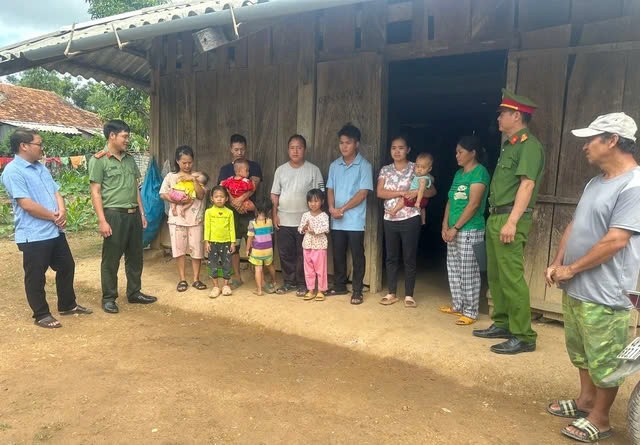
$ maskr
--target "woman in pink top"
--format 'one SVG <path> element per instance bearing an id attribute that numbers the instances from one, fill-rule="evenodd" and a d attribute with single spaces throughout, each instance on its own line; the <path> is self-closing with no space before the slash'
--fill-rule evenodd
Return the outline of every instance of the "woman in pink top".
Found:
<path id="1" fill-rule="evenodd" d="M 411 149 L 404 137 L 395 137 L 391 143 L 391 156 L 394 162 L 383 167 L 380 172 L 377 187 L 377 197 L 384 200 L 384 228 L 386 255 L 386 265 L 388 288 L 388 294 L 383 297 L 379 304 L 390 305 L 398 302 L 397 293 L 398 272 L 400 264 L 400 250 L 402 249 L 405 277 L 405 296 L 404 301 L 405 307 L 416 308 L 416 303 L 413 297 L 415 283 L 417 250 L 421 227 L 420 210 L 414 207 L 404 207 L 392 215 L 398 201 L 404 198 L 416 199 L 418 191 L 409 191 L 414 174 L 414 164 L 408 160 L 407 156 Z M 424 197 L 429 198 L 435 196 L 437 190 L 433 186 L 424 192 Z"/>

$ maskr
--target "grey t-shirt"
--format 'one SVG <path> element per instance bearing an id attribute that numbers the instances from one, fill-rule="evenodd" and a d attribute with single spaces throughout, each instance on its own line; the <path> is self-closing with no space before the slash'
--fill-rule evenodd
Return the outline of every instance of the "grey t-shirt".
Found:
<path id="1" fill-rule="evenodd" d="M 271 193 L 275 195 L 279 195 L 279 200 L 278 213 L 280 221 L 280 225 L 286 227 L 298 227 L 303 214 L 308 210 L 306 195 L 309 190 L 317 188 L 324 190 L 324 184 L 322 175 L 318 167 L 306 160 L 303 165 L 297 168 L 292 167 L 289 162 L 283 164 L 276 169 Z"/>
<path id="2" fill-rule="evenodd" d="M 604 237 L 611 228 L 619 228 L 634 232 L 628 244 L 605 263 L 580 273 L 562 286 L 569 296 L 584 301 L 593 302 L 617 309 L 631 308 L 632 304 L 625 294 L 625 290 L 635 290 L 640 269 L 640 167 L 637 167 L 629 172 L 612 179 L 607 180 L 601 175 L 594 177 L 587 185 L 576 209 L 573 221 L 573 227 L 567 245 L 563 264 L 570 264 L 582 257 L 600 240 Z"/>

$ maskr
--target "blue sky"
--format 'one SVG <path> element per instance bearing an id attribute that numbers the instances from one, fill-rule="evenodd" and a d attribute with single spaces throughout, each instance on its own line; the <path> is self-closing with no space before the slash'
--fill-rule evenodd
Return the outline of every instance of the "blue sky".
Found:
<path id="1" fill-rule="evenodd" d="M 0 0 L 0 47 L 7 46 L 27 39 L 58 30 L 62 27 L 77 22 L 82 22 L 90 20 L 87 10 L 89 5 L 83 0 Z"/>

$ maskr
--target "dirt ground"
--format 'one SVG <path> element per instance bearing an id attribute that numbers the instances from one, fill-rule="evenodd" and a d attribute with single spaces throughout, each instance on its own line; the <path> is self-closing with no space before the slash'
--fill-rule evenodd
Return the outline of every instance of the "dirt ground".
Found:
<path id="1" fill-rule="evenodd" d="M 299 444 L 387 444 L 571 444 L 558 431 L 568 422 L 545 414 L 547 400 L 574 395 L 577 387 L 576 375 L 565 354 L 561 325 L 536 323 L 539 339 L 537 352 L 513 357 L 497 356 L 487 351 L 492 342 L 471 337 L 471 328 L 452 325 L 455 318 L 438 313 L 436 308 L 447 300 L 441 277 L 425 274 L 417 285 L 418 309 L 379 306 L 377 296 L 367 295 L 364 305 L 352 307 L 345 296 L 321 303 L 303 302 L 293 296 L 253 296 L 249 270 L 243 273 L 248 283 L 231 296 L 210 300 L 206 291 L 175 292 L 176 276 L 173 262 L 152 253 L 145 258 L 144 291 L 159 296 L 159 303 L 144 307 L 120 301 L 121 314 L 111 316 L 99 310 L 99 238 L 88 234 L 70 237 L 77 264 L 76 286 L 80 302 L 97 310 L 92 316 L 61 318 L 64 328 L 51 331 L 32 326 L 22 284 L 21 256 L 11 241 L 0 241 L 0 272 L 3 277 L 0 312 L 3 336 L 0 342 L 0 444 L 49 443 L 82 444 L 158 443 L 163 444 Z M 624 413 L 629 393 L 637 379 L 626 382 L 612 412 L 616 436 L 605 443 L 626 444 Z M 55 309 L 53 280 L 49 280 L 50 305 Z M 486 314 L 477 326 L 489 325 Z"/>

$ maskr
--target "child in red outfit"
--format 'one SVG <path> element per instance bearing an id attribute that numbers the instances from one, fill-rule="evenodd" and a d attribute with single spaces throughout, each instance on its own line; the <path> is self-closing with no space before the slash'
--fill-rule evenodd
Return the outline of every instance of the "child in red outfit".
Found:
<path id="1" fill-rule="evenodd" d="M 249 163 L 245 160 L 237 160 L 233 163 L 235 176 L 230 177 L 222 181 L 220 185 L 226 188 L 232 198 L 238 198 L 247 192 L 255 190 L 255 184 L 249 178 Z M 255 204 L 250 200 L 248 199 L 243 202 L 242 208 L 247 212 L 253 212 L 255 209 Z"/>

